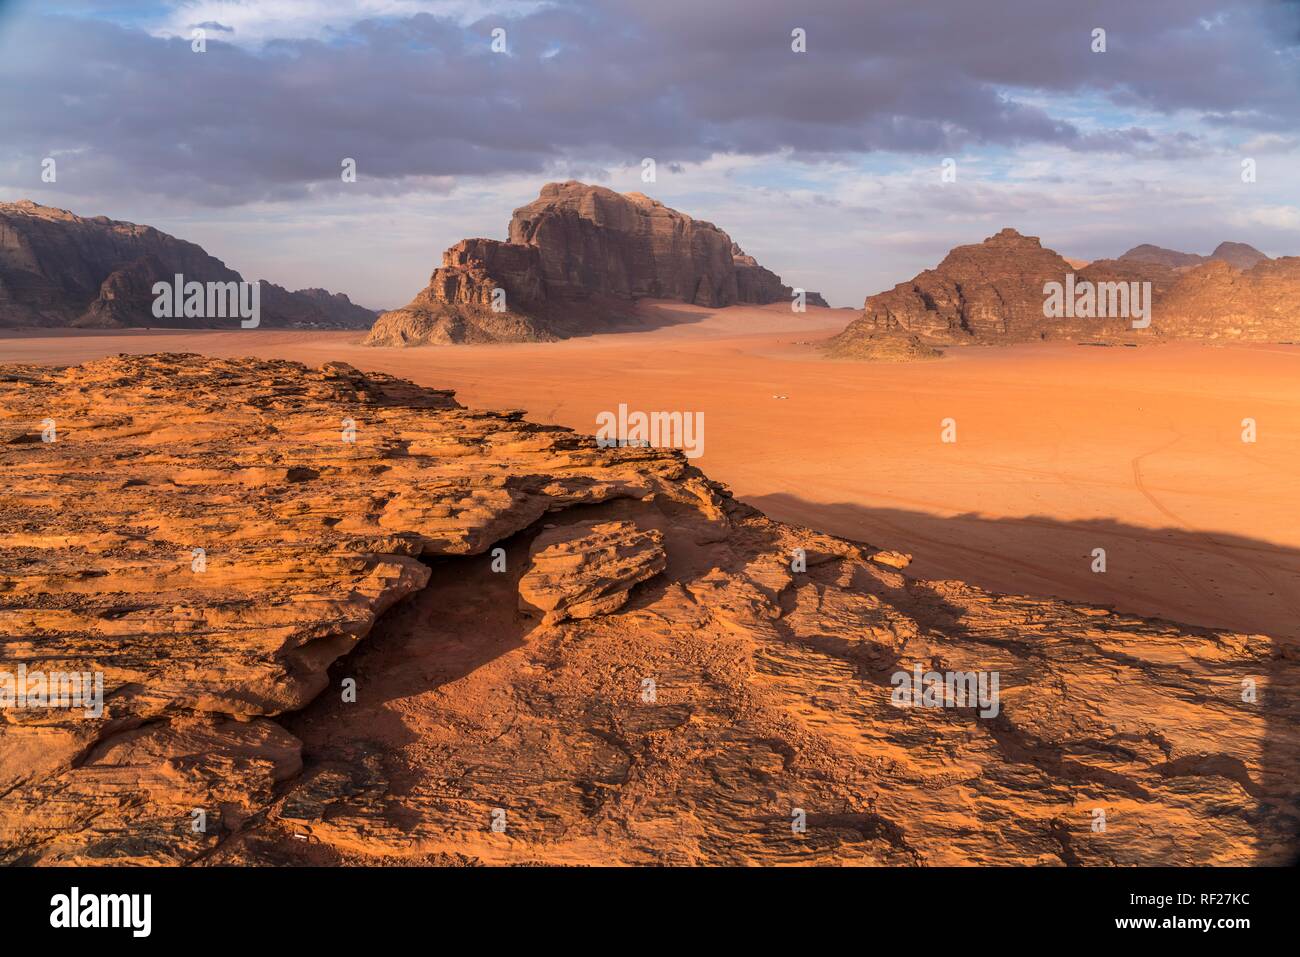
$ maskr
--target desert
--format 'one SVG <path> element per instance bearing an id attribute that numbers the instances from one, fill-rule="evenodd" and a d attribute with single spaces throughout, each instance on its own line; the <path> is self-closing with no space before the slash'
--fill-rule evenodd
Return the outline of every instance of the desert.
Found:
<path id="1" fill-rule="evenodd" d="M 766 518 L 668 449 L 599 447 L 591 437 L 508 413 L 470 411 L 445 391 L 331 362 L 315 370 L 283 360 L 219 359 L 175 353 L 103 358 L 64 368 L 5 366 L 6 567 L 18 570 L 4 597 L 8 655 L 19 653 L 16 628 L 33 629 L 45 667 L 91 664 L 107 673 L 106 707 L 94 720 L 57 711 L 3 726 L 5 788 L 0 843 L 8 863 L 357 863 L 374 859 L 424 862 L 995 864 L 1283 863 L 1293 851 L 1287 801 L 1295 786 L 1293 657 L 1284 638 L 1179 625 L 1058 599 L 995 595 L 959 581 L 912 578 L 907 556 Z M 993 672 L 1004 691 L 996 708 L 969 700 L 901 708 L 890 676 L 902 666 L 941 685 Z M 46 412 L 64 425 L 58 442 L 33 441 L 23 424 Z M 1112 822 L 1104 840 L 1085 839 L 1098 812 Z M 1242 700 L 1242 685 L 1264 687 L 1262 704 Z M 809 841 L 789 821 L 816 824 Z"/>
<path id="2" fill-rule="evenodd" d="M 1300 7 L 1268 0 L 960 3 L 548 0 L 18 2 L 0 5 L 0 616 L 0 917 L 62 945 L 148 938 L 169 946 L 343 947 L 399 938 L 646 940 L 735 947 L 780 925 L 803 951 L 852 922 L 886 947 L 926 939 L 1031 939 L 1049 949 L 1102 932 L 1287 930 L 1288 875 L 1300 859 L 1300 195 Z"/>
<path id="3" fill-rule="evenodd" d="M 1300 544 L 1286 523 L 1296 454 L 1296 346 L 1187 335 L 1182 323 L 1108 319 L 1097 329 L 1048 308 L 1067 260 L 1011 229 L 953 253 L 924 281 L 947 293 L 892 292 L 855 310 L 832 309 L 772 279 L 742 303 L 738 276 L 755 270 L 726 234 L 648 199 L 561 183 L 513 216 L 510 245 L 472 239 L 453 248 L 410 308 L 380 314 L 370 332 L 203 328 L 152 330 L 142 301 L 103 333 L 71 324 L 3 333 L 8 523 L 5 657 L 39 654 L 11 708 L 0 742 L 7 797 L 0 819 L 0 855 L 11 864 L 839 864 L 878 865 L 1279 864 L 1295 857 L 1293 685 Z M 1184 269 L 1161 280 L 1164 302 L 1207 269 L 1249 277 L 1272 260 L 1156 262 L 1139 247 L 1133 270 Z"/>
<path id="4" fill-rule="evenodd" d="M 842 330 L 847 310 L 811 309 L 797 321 L 782 307 L 707 309 L 666 302 L 640 305 L 651 327 L 668 315 L 676 321 L 634 334 L 616 333 L 561 342 L 420 349 L 373 349 L 351 333 L 252 331 L 48 335 L 0 338 L 0 352 L 19 363 L 76 363 L 121 353 L 192 352 L 221 357 L 254 355 L 319 365 L 335 359 L 448 390 L 473 409 L 527 409 L 530 419 L 594 436 L 600 415 L 620 405 L 663 410 L 690 406 L 704 412 L 708 437 L 700 467 L 771 517 L 912 554 L 912 570 L 931 578 L 959 578 L 993 590 L 1113 604 L 1124 611 L 1208 626 L 1239 626 L 1296 638 L 1299 533 L 1276 516 L 1288 514 L 1300 423 L 1295 369 L 1300 347 L 1275 345 L 1205 346 L 1181 342 L 1130 350 L 1047 343 L 953 351 L 937 362 L 894 364 L 825 360 L 816 345 Z M 1091 572 L 1091 550 L 1108 544 L 1125 559 L 1102 574 Z M 1241 418 L 1261 422 L 1264 438 L 1251 446 L 1240 442 Z M 940 443 L 941 419 L 957 418 L 959 440 L 952 447 Z"/>

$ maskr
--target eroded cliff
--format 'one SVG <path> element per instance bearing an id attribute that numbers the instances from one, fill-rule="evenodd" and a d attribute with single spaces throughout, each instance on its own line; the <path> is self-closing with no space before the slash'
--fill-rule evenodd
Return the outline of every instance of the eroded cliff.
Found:
<path id="1" fill-rule="evenodd" d="M 515 211 L 508 228 L 509 240 L 467 239 L 446 251 L 428 286 L 408 306 L 381 315 L 366 342 L 372 345 L 399 346 L 462 342 L 547 340 L 610 330 L 634 318 L 633 302 L 640 298 L 675 299 L 709 308 L 790 301 L 794 290 L 738 248 L 725 232 L 639 193 L 618 194 L 606 188 L 571 182 L 546 184 L 537 200 Z M 807 304 L 826 305 L 817 293 L 808 293 Z"/>

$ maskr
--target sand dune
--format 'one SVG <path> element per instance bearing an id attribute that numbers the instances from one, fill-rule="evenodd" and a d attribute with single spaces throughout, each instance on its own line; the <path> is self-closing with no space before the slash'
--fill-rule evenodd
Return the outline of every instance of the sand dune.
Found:
<path id="1" fill-rule="evenodd" d="M 361 347 L 358 333 L 134 331 L 106 335 L 46 334 L 0 338 L 2 361 L 65 364 L 114 353 L 181 352 L 290 358 L 316 365 L 334 359 L 455 391 L 471 408 L 525 408 L 532 419 L 594 432 L 596 413 L 618 407 L 705 412 L 706 432 L 701 468 L 774 518 L 912 553 L 917 576 L 959 578 L 993 590 L 1062 596 L 1203 625 L 1287 635 L 1300 634 L 1300 523 L 1295 523 L 1294 487 L 1300 468 L 1300 348 L 1283 346 L 1212 347 L 1181 343 L 1131 349 L 1049 345 L 958 349 L 936 362 L 884 365 L 825 360 L 813 343 L 842 330 L 852 312 L 811 308 L 799 317 L 782 305 L 709 310 L 677 303 L 642 304 L 648 330 L 558 342 L 397 350 Z M 940 443 L 940 422 L 956 419 L 957 443 Z M 1241 419 L 1258 422 L 1258 442 L 1241 442 Z M 1107 573 L 1091 572 L 1091 552 L 1107 549 Z"/>

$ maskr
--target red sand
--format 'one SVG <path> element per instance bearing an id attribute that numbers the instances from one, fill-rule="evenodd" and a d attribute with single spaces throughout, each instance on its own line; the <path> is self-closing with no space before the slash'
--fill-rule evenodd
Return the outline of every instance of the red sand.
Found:
<path id="1" fill-rule="evenodd" d="M 359 333 L 236 331 L 12 334 L 0 340 L 0 361 L 68 364 L 107 354 L 173 351 L 289 358 L 314 364 L 337 360 L 451 389 L 470 407 L 525 408 L 531 418 L 594 433 L 596 413 L 617 408 L 705 412 L 705 454 L 695 464 L 773 517 L 915 554 L 911 572 L 926 577 L 956 577 L 998 591 L 1056 595 L 1195 624 L 1300 635 L 1300 534 L 1295 491 L 1300 462 L 1300 347 L 1216 347 L 1184 344 L 1131 348 L 1042 345 L 954 349 L 941 361 L 888 366 L 824 360 L 812 344 L 847 325 L 852 311 L 814 309 L 796 318 L 783 306 L 713 311 L 662 303 L 646 311 L 679 323 L 652 330 L 555 343 L 396 350 L 361 347 Z M 956 419 L 958 442 L 940 443 L 941 419 Z M 1241 442 L 1241 419 L 1258 422 L 1258 442 Z M 1106 548 L 1108 572 L 1093 574 L 1091 551 Z"/>

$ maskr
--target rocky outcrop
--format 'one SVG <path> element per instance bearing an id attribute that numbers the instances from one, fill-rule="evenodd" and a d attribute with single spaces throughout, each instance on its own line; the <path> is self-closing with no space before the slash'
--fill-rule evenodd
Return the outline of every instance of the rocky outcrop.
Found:
<path id="1" fill-rule="evenodd" d="M 906 578 L 907 557 L 769 520 L 699 474 L 678 451 L 634 446 L 603 448 L 587 436 L 459 406 L 451 394 L 343 366 L 175 355 L 105 359 L 66 369 L 0 366 L 0 695 L 20 668 L 102 676 L 102 711 L 53 707 L 44 699 L 0 707 L 0 859 L 11 864 L 567 863 L 634 864 L 1262 864 L 1294 860 L 1300 771 L 1300 654 L 1289 640 L 1180 626 L 1053 599 L 995 595 L 958 582 Z M 908 680 L 981 674 L 998 695 L 900 695 Z"/>
<path id="2" fill-rule="evenodd" d="M 158 318 L 153 315 L 155 282 L 172 283 L 178 273 L 188 282 L 242 282 L 242 276 L 197 246 L 149 227 L 97 217 L 85 218 L 26 200 L 0 204 L 0 327 L 131 327 L 238 328 L 237 318 Z M 376 313 L 351 303 L 346 296 L 317 289 L 293 292 L 263 281 L 261 292 L 261 323 L 266 326 L 368 328 Z"/>
<path id="3" fill-rule="evenodd" d="M 1300 277 L 1291 259 L 1272 260 L 1246 244 L 1222 243 L 1209 258 L 1148 245 L 1133 248 L 1117 259 L 1097 260 L 1079 268 L 1032 238 L 1008 228 L 978 244 L 955 247 L 938 266 L 865 301 L 863 314 L 827 345 L 833 355 L 873 358 L 907 357 L 896 348 L 898 342 L 880 336 L 899 333 L 916 336 L 920 346 L 972 343 L 1009 343 L 1039 340 L 1141 340 L 1187 338 L 1232 340 L 1287 341 L 1300 338 Z M 1083 318 L 1049 315 L 1045 308 L 1047 284 L 1068 282 L 1079 288 L 1114 283 L 1151 283 L 1150 325 L 1142 328 L 1140 315 Z"/>
<path id="4" fill-rule="evenodd" d="M 738 301 L 742 303 L 756 303 L 760 304 L 791 301 L 794 291 L 792 287 L 784 285 L 776 274 L 758 264 L 755 258 L 746 254 L 733 242 L 732 251 L 738 290 Z M 827 301 L 818 293 L 805 291 L 805 304 L 829 308 Z"/>
<path id="5" fill-rule="evenodd" d="M 1271 258 L 1248 244 L 1230 242 L 1222 242 L 1208 258 L 1212 261 L 1221 261 L 1238 269 L 1247 270 L 1262 262 L 1267 261 Z"/>
<path id="6" fill-rule="evenodd" d="M 365 341 L 367 345 L 392 346 L 510 341 L 547 341 L 559 338 L 564 330 L 574 329 L 582 316 L 591 315 L 587 303 L 577 312 L 552 308 L 552 302 L 542 278 L 538 248 L 486 239 L 466 239 L 444 252 L 442 266 L 435 270 L 429 284 L 407 307 L 382 314 Z M 608 319 L 618 318 L 615 310 Z"/>
<path id="7" fill-rule="evenodd" d="M 1300 339 L 1300 256 L 1263 260 L 1245 271 L 1235 268 L 1226 260 L 1217 260 L 1188 271 L 1177 280 L 1163 297 L 1157 297 L 1154 326 L 1166 337 L 1221 341 L 1293 342 Z"/>
<path id="8" fill-rule="evenodd" d="M 428 286 L 406 307 L 381 315 L 366 343 L 394 346 L 457 342 L 546 340 L 614 329 L 633 316 L 632 304 L 639 298 L 668 298 L 714 308 L 744 303 L 763 304 L 790 300 L 794 291 L 740 250 L 723 231 L 639 193 L 619 194 L 608 189 L 571 182 L 546 184 L 537 200 L 515 211 L 508 228 L 509 240 L 467 239 L 446 251 Z M 825 306 L 820 295 L 809 293 L 806 302 Z"/>
<path id="9" fill-rule="evenodd" d="M 263 280 L 261 284 L 261 304 L 271 326 L 287 326 L 300 328 L 317 327 L 331 327 L 357 329 L 367 329 L 373 324 L 378 312 L 353 303 L 345 293 L 335 293 L 316 287 L 293 291 Z"/>
<path id="10" fill-rule="evenodd" d="M 832 341 L 826 351 L 831 358 L 854 359 L 879 362 L 906 362 L 941 358 L 943 354 L 941 350 L 927 344 L 920 337 L 897 328 L 880 328 L 849 336 L 841 336 Z"/>
<path id="11" fill-rule="evenodd" d="M 1039 238 L 1024 236 L 1009 227 L 978 244 L 955 247 L 935 269 L 929 270 L 887 292 L 867 298 L 862 316 L 833 341 L 830 348 L 841 354 L 849 354 L 859 341 L 881 332 L 899 331 L 918 336 L 927 343 L 1010 342 L 1040 339 L 1062 327 L 1061 321 L 1044 319 L 1044 283 L 1063 280 L 1074 268 L 1055 252 L 1042 246 Z"/>
<path id="12" fill-rule="evenodd" d="M 593 523 L 550 527 L 537 536 L 530 549 L 530 564 L 519 582 L 520 609 L 526 612 L 540 611 L 548 625 L 566 619 L 588 618 L 614 611 L 626 604 L 632 587 L 662 572 L 668 560 L 662 546 L 663 534 L 657 530 L 640 531 L 632 522 Z"/>

